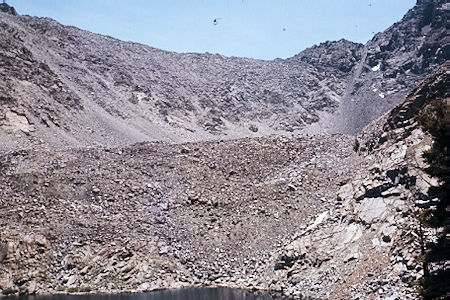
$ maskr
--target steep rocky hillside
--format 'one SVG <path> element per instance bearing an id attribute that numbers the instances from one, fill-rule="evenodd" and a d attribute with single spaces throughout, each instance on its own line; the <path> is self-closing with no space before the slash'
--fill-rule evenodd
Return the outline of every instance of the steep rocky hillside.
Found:
<path id="1" fill-rule="evenodd" d="M 289 59 L 266 61 L 209 54 L 178 54 L 118 40 L 62 25 L 50 19 L 19 15 L 4 3 L 0 9 L 0 295 L 143 291 L 184 286 L 219 286 L 267 289 L 280 297 L 332 299 L 415 299 L 412 283 L 422 276 L 417 222 L 414 215 L 418 206 L 426 204 L 424 194 L 436 181 L 423 173 L 422 151 L 430 146 L 432 140 L 420 127 L 414 117 L 432 99 L 447 101 L 448 45 L 444 42 L 447 6 L 443 0 L 421 0 L 402 19 L 364 45 L 343 40 L 316 45 Z"/>
<path id="2" fill-rule="evenodd" d="M 30 293 L 49 293 L 85 290 L 112 292 L 193 285 L 219 285 L 268 288 L 273 274 L 272 254 L 325 207 L 329 207 L 338 189 L 336 181 L 345 179 L 362 164 L 352 149 L 354 138 L 338 135 L 319 137 L 269 137 L 189 144 L 144 143 L 124 148 L 100 148 L 66 151 L 17 151 L 0 156 L 0 215 L 1 237 L 0 288 Z"/>
<path id="3" fill-rule="evenodd" d="M 450 50 L 446 32 L 447 14 L 450 8 L 445 1 L 435 0 L 429 1 L 417 0 L 418 4 L 406 14 L 400 22 L 394 24 L 384 32 L 376 34 L 373 39 L 366 44 L 362 52 L 363 59 L 354 74 L 346 91 L 345 104 L 340 107 L 341 118 L 339 122 L 338 131 L 356 133 L 371 121 L 401 102 L 421 80 L 430 75 L 442 64 L 449 59 Z"/>
<path id="4" fill-rule="evenodd" d="M 419 257 L 421 253 L 419 225 L 415 215 L 417 209 L 428 203 L 426 196 L 429 187 L 438 183 L 422 171 L 426 166 L 422 157 L 423 151 L 431 146 L 431 138 L 422 131 L 416 120 L 419 111 L 432 100 L 441 100 L 450 103 L 447 86 L 449 65 L 446 64 L 435 74 L 420 84 L 403 103 L 368 126 L 357 136 L 354 149 L 360 156 L 364 156 L 365 170 L 357 169 L 352 176 L 343 181 L 334 201 L 334 207 L 326 209 L 305 229 L 301 231 L 281 249 L 275 268 L 280 270 L 277 275 L 280 288 L 284 288 L 285 294 L 292 295 L 304 294 L 334 299 L 345 299 L 357 297 L 361 299 L 416 299 L 414 292 L 414 282 L 422 277 L 423 272 Z"/>
<path id="5" fill-rule="evenodd" d="M 292 60 L 306 62 L 324 71 L 337 70 L 350 73 L 347 79 L 345 92 L 340 99 L 340 105 L 338 111 L 334 114 L 325 118 L 318 123 L 319 131 L 322 127 L 329 128 L 328 132 L 340 132 L 356 134 L 367 124 L 403 100 L 406 96 L 422 79 L 431 74 L 448 58 L 449 49 L 445 30 L 447 7 L 444 1 L 418 1 L 417 5 L 406 14 L 400 22 L 396 23 L 383 32 L 377 34 L 364 46 L 343 41 L 333 42 L 326 42 L 308 49 L 293 57 Z"/>
<path id="6" fill-rule="evenodd" d="M 423 82 L 403 104 L 370 125 L 356 138 L 343 135 L 279 136 L 178 144 L 160 142 L 142 143 L 120 148 L 101 147 L 67 150 L 18 150 L 0 155 L 0 287 L 3 293 L 113 292 L 136 291 L 185 286 L 225 286 L 268 289 L 286 296 L 340 299 L 361 298 L 415 299 L 411 283 L 420 277 L 418 227 L 413 213 L 433 180 L 424 175 L 421 154 L 431 141 L 415 122 L 416 112 L 432 99 L 446 99 L 447 69 L 444 65 L 437 74 Z"/>
<path id="7" fill-rule="evenodd" d="M 223 138 L 230 138 L 302 131 L 314 133 L 321 132 L 356 133 L 365 125 L 396 104 L 421 80 L 445 60 L 446 49 L 442 42 L 445 36 L 445 0 L 419 2 L 403 19 L 375 37 L 365 45 L 345 41 L 329 42 L 307 49 L 291 59 L 266 61 L 209 54 L 177 54 L 134 43 L 121 41 L 60 24 L 50 19 L 16 15 L 0 12 L 0 137 L 2 149 L 13 149 L 39 145 L 77 146 L 96 145 L 121 145 L 141 141 L 161 140 L 175 142 Z"/>

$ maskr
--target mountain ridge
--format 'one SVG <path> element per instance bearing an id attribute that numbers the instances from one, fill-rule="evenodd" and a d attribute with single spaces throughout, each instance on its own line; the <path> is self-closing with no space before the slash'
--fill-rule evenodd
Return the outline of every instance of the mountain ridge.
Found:
<path id="1" fill-rule="evenodd" d="M 1 120 L 6 148 L 43 145 L 76 146 L 128 144 L 141 141 L 162 140 L 176 142 L 293 133 L 328 133 L 339 132 L 355 134 L 367 123 L 399 102 L 413 86 L 445 59 L 441 46 L 434 55 L 420 56 L 418 62 L 402 67 L 417 56 L 418 52 L 414 45 L 423 45 L 423 39 L 435 48 L 444 30 L 443 25 L 433 20 L 424 34 L 415 32 L 408 42 L 409 48 L 403 51 L 404 43 L 402 36 L 422 20 L 426 9 L 420 6 L 409 11 L 402 20 L 383 33 L 378 34 L 366 46 L 346 41 L 328 42 L 306 49 L 292 58 L 266 61 L 209 54 L 179 54 L 95 34 L 72 27 L 64 26 L 50 19 L 7 15 L 2 16 L 2 43 L 16 49 L 26 49 L 26 53 L 2 54 L 5 60 L 24 56 L 30 65 L 23 66 L 20 61 L 11 61 L 9 68 L 13 67 L 18 72 L 9 74 L 2 66 L 2 73 L 9 85 L 21 91 L 22 95 L 14 104 L 2 104 L 0 110 L 14 117 Z M 21 71 L 52 73 L 52 84 L 47 87 L 41 83 L 27 82 Z M 442 20 L 444 0 L 433 3 L 431 11 Z M 64 106 L 65 98 L 79 103 L 85 110 L 72 110 Z M 11 90 L 2 83 L 1 92 L 13 100 L 16 95 L 7 95 Z M 40 98 L 44 109 L 33 107 L 32 98 Z M 59 92 L 47 89 L 58 82 L 61 87 Z M 25 127 L 33 129 L 24 134 L 20 128 Z M 21 119 L 16 130 L 12 130 L 17 119 Z M 389 45 L 391 39 L 398 42 Z"/>
<path id="2" fill-rule="evenodd" d="M 232 140 L 217 140 L 175 144 L 164 142 L 147 142 L 121 147 L 92 147 L 80 149 L 18 150 L 0 154 L 0 224 L 3 228 L 0 239 L 0 287 L 3 293 L 28 294 L 139 292 L 165 288 L 218 286 L 269 290 L 277 297 L 335 299 L 387 297 L 416 300 L 413 283 L 422 277 L 416 201 L 420 203 L 433 181 L 424 174 L 423 152 L 433 142 L 415 120 L 417 112 L 434 99 L 446 99 L 447 66 L 443 66 L 437 73 L 424 81 L 403 103 L 370 124 L 357 138 L 342 134 L 250 137 Z"/>
<path id="3" fill-rule="evenodd" d="M 434 142 L 416 120 L 417 113 L 433 100 L 449 102 L 447 90 L 448 62 L 436 68 L 446 57 L 447 44 L 440 41 L 444 32 L 444 1 L 421 1 L 402 20 L 364 46 L 343 40 L 319 44 L 288 60 L 262 61 L 208 54 L 176 54 L 91 33 L 47 19 L 0 14 L 0 229 L 0 295 L 146 292 L 158 289 L 190 287 L 225 287 L 270 291 L 276 298 L 363 299 L 417 299 L 414 282 L 423 278 L 420 235 L 434 235 L 418 226 L 417 213 L 421 206 L 430 204 L 425 194 L 437 181 L 423 172 L 426 167 L 422 154 Z"/>

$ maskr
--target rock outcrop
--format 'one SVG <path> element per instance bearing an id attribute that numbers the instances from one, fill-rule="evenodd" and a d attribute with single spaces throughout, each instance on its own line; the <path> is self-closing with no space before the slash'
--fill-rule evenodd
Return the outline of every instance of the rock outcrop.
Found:
<path id="1" fill-rule="evenodd" d="M 9 6 L 7 3 L 0 3 L 0 12 L 8 13 L 9 14 L 13 15 L 17 15 L 17 13 L 14 7 Z"/>
<path id="2" fill-rule="evenodd" d="M 274 266 L 277 273 L 277 286 L 288 296 L 308 295 L 334 299 L 348 299 L 349 297 L 395 299 L 416 299 L 414 292 L 413 283 L 422 277 L 423 271 L 419 258 L 421 254 L 419 225 L 415 213 L 419 207 L 427 203 L 426 195 L 428 188 L 438 183 L 422 171 L 426 165 L 422 158 L 422 152 L 430 146 L 432 140 L 421 129 L 416 120 L 419 111 L 432 100 L 449 101 L 447 87 L 448 65 L 443 65 L 438 72 L 420 84 L 403 103 L 368 126 L 359 134 L 355 142 L 355 151 L 364 157 L 368 168 L 364 171 L 360 169 L 353 176 L 342 182 L 334 203 L 334 207 L 321 213 L 289 242 L 283 247 Z"/>
<path id="3" fill-rule="evenodd" d="M 90 149 L 15 151 L 0 155 L 0 225 L 2 229 L 0 244 L 0 287 L 4 293 L 39 293 L 144 291 L 159 288 L 190 286 L 225 286 L 266 289 L 295 298 L 307 296 L 336 299 L 386 297 L 406 299 L 415 297 L 411 283 L 421 277 L 421 266 L 416 259 L 420 253 L 415 210 L 429 186 L 436 183 L 421 171 L 424 166 L 421 154 L 432 142 L 414 121 L 415 113 L 432 99 L 445 97 L 446 68 L 442 68 L 436 75 L 425 81 L 398 107 L 367 127 L 357 138 L 341 135 L 270 137 L 179 144 L 143 143 L 121 148 L 94 147 Z"/>
<path id="4" fill-rule="evenodd" d="M 420 2 L 400 21 L 364 45 L 347 41 L 327 42 L 310 48 L 291 58 L 268 61 L 223 56 L 215 54 L 177 54 L 134 43 L 124 42 L 60 24 L 50 19 L 0 13 L 0 72 L 1 76 L 0 87 L 0 129 L 1 150 L 43 146 L 71 147 L 100 145 L 113 146 L 143 141 L 159 141 L 180 142 L 298 132 L 319 133 L 357 133 L 369 122 L 397 104 L 423 79 L 445 60 L 447 45 L 442 43 L 445 36 L 445 0 Z"/>
<path id="5" fill-rule="evenodd" d="M 348 132 L 358 133 L 368 122 L 377 118 L 383 113 L 400 103 L 422 79 L 430 75 L 449 58 L 449 44 L 446 40 L 446 30 L 443 30 L 449 8 L 446 1 L 418 1 L 416 6 L 407 13 L 400 22 L 396 23 L 383 32 L 377 34 L 367 43 L 362 51 L 363 63 L 359 67 L 359 71 L 355 73 L 344 100 L 345 104 L 341 106 L 342 117 L 339 129 L 345 128 Z"/>
<path id="6" fill-rule="evenodd" d="M 0 294 L 118 293 L 190 286 L 220 286 L 264 289 L 291 298 L 366 299 L 415 299 L 412 283 L 422 276 L 417 220 L 414 215 L 417 208 L 426 204 L 424 193 L 437 182 L 423 173 L 422 153 L 432 142 L 415 120 L 416 114 L 434 98 L 447 101 L 447 63 L 412 91 L 405 101 L 380 117 L 381 113 L 404 100 L 404 95 L 445 60 L 447 45 L 443 45 L 445 0 L 420 1 L 402 20 L 364 45 L 343 41 L 322 43 L 286 60 L 263 61 L 206 54 L 176 54 L 67 27 L 52 20 L 0 12 L 0 274 Z M 354 133 L 375 118 L 354 137 L 342 133 Z M 334 132 L 340 133 L 310 135 L 305 133 Z"/>

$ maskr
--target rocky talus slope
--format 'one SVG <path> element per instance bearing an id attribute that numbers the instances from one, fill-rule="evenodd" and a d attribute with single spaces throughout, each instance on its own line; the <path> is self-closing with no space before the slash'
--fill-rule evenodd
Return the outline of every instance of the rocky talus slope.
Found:
<path id="1" fill-rule="evenodd" d="M 360 163 L 352 148 L 354 138 L 338 135 L 329 136 L 271 137 L 176 145 L 162 143 L 140 144 L 124 148 L 101 148 L 66 151 L 16 151 L 1 156 L 0 222 L 3 254 L 0 266 L 0 288 L 10 288 L 27 293 L 52 293 L 63 291 L 87 290 L 109 292 L 195 285 L 224 285 L 267 288 L 273 275 L 272 253 L 306 224 L 334 198 L 338 187 L 334 181 L 338 178 L 345 179 Z"/>
<path id="2" fill-rule="evenodd" d="M 0 287 L 4 293 L 124 292 L 187 286 L 226 286 L 267 289 L 287 297 L 305 297 L 338 299 L 415 298 L 411 283 L 421 276 L 421 268 L 416 259 L 419 253 L 415 206 L 433 181 L 422 172 L 422 151 L 431 144 L 430 138 L 422 132 L 414 118 L 417 111 L 431 100 L 446 97 L 446 67 L 424 82 L 402 104 L 370 125 L 356 138 L 343 135 L 277 136 L 179 144 L 145 143 L 119 148 L 102 147 L 67 150 L 20 150 L 0 155 L 0 225 L 2 229 L 0 247 Z"/>
<path id="3" fill-rule="evenodd" d="M 364 45 L 343 40 L 323 43 L 305 50 L 291 58 L 266 61 L 209 54 L 177 54 L 134 43 L 125 42 L 62 25 L 50 19 L 18 15 L 12 7 L 0 3 L 0 294 L 110 293 L 192 286 L 223 286 L 270 290 L 277 298 L 362 299 L 415 299 L 413 282 L 420 277 L 418 225 L 414 215 L 417 207 L 425 203 L 424 193 L 436 182 L 421 171 L 424 166 L 421 153 L 431 145 L 431 139 L 418 125 L 414 117 L 432 98 L 449 102 L 447 93 L 448 45 L 445 40 L 447 4 L 442 0 L 420 0 L 402 19 Z M 442 65 L 438 72 L 424 80 Z"/>
<path id="4" fill-rule="evenodd" d="M 246 137 L 288 132 L 333 133 L 357 133 L 363 126 L 400 102 L 412 88 L 445 61 L 448 48 L 444 43 L 446 32 L 445 16 L 447 9 L 444 0 L 420 1 L 398 22 L 363 45 L 347 41 L 327 42 L 303 51 L 292 58 L 267 61 L 223 56 L 215 54 L 179 54 L 160 50 L 139 44 L 121 41 L 60 24 L 53 20 L 12 14 L 9 8 L 0 11 L 0 146 L 3 150 L 40 146 L 73 147 L 99 145 L 113 146 L 130 144 L 135 142 L 160 140 L 174 142 L 199 141 L 207 139 Z"/>
<path id="5" fill-rule="evenodd" d="M 419 226 L 415 213 L 420 206 L 427 203 L 426 195 L 429 187 L 438 183 L 422 171 L 425 166 L 422 157 L 423 151 L 431 146 L 430 137 L 422 131 L 415 118 L 420 110 L 433 99 L 450 102 L 447 86 L 449 64 L 442 67 L 436 74 L 426 80 L 410 94 L 406 101 L 364 129 L 358 136 L 355 142 L 355 151 L 362 155 L 367 166 L 339 183 L 340 187 L 331 209 L 325 210 L 306 228 L 284 246 L 277 263 L 279 286 L 284 289 L 286 295 L 296 295 L 305 294 L 334 299 L 346 299 L 350 297 L 362 299 L 417 299 L 412 284 L 424 274 L 419 258 L 421 254 L 420 249 Z"/>

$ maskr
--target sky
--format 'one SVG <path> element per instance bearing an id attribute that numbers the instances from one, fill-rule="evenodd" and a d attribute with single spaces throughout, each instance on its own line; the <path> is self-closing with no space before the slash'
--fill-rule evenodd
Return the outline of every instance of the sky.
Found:
<path id="1" fill-rule="evenodd" d="M 356 42 L 364 43 L 371 39 L 375 33 L 383 31 L 401 18 L 415 4 L 416 0 L 121 0 L 8 0 L 7 3 L 15 7 L 18 13 L 42 17 L 50 17 L 65 25 L 71 25 L 93 32 L 111 36 L 122 40 L 138 42 L 166 50 L 180 52 L 217 53 L 228 56 L 248 57 L 262 59 L 286 58 L 293 56 L 308 47 L 329 40 L 338 40 L 343 38 Z"/>

